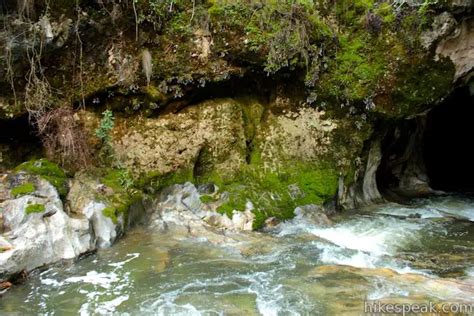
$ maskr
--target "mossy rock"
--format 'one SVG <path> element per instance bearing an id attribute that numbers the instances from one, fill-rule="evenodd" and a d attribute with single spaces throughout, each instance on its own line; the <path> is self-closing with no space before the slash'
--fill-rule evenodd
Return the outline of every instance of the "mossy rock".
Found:
<path id="1" fill-rule="evenodd" d="M 254 205 L 253 213 L 255 214 L 254 229 L 258 229 L 262 227 L 266 218 L 275 217 L 282 220 L 287 220 L 294 217 L 294 209 L 298 206 L 308 204 L 322 204 L 334 198 L 337 190 L 338 175 L 335 169 L 316 164 L 297 163 L 278 172 L 264 172 L 261 165 L 252 165 L 245 167 L 235 179 L 223 179 L 217 175 L 211 176 L 205 181 L 215 183 L 223 191 L 229 192 L 229 199 L 219 206 L 217 211 L 232 217 L 234 211 L 244 211 L 248 200 Z"/>
<path id="2" fill-rule="evenodd" d="M 199 197 L 201 202 L 206 204 L 208 203 L 212 203 L 218 201 L 218 199 L 213 196 L 209 195 L 203 195 Z"/>
<path id="3" fill-rule="evenodd" d="M 67 194 L 68 189 L 67 182 L 68 179 L 66 173 L 56 164 L 45 159 L 41 159 L 37 160 L 32 160 L 21 164 L 15 168 L 15 171 L 22 171 L 26 172 L 30 174 L 37 175 L 41 177 L 53 185 L 57 190 L 60 196 L 60 197 L 64 198 Z"/>
<path id="4" fill-rule="evenodd" d="M 102 175 L 100 181 L 106 186 L 113 190 L 113 194 L 109 195 L 103 195 L 97 196 L 97 199 L 101 200 L 108 206 L 101 212 L 106 216 L 112 219 L 115 224 L 118 223 L 118 218 L 123 217 L 125 224 L 128 219 L 128 211 L 133 204 L 143 199 L 143 195 L 141 191 L 135 187 L 135 184 L 129 172 L 123 169 L 103 169 L 96 171 Z"/>

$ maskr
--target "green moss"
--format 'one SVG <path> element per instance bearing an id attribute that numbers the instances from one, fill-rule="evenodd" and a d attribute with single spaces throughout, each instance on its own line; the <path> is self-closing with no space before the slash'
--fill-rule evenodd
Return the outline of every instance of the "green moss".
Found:
<path id="1" fill-rule="evenodd" d="M 20 196 L 35 192 L 36 190 L 36 189 L 33 183 L 24 183 L 24 184 L 14 187 L 11 191 L 11 193 L 15 198 Z"/>
<path id="2" fill-rule="evenodd" d="M 102 183 L 113 190 L 113 194 L 109 196 L 98 196 L 97 198 L 103 201 L 107 206 L 103 211 L 104 215 L 111 218 L 114 223 L 117 223 L 119 217 L 121 216 L 124 218 L 124 222 L 127 222 L 128 215 L 128 211 L 131 205 L 139 201 L 143 198 L 143 194 L 136 186 L 128 171 L 123 169 L 104 169 L 97 172 L 102 173 L 101 181 Z"/>
<path id="3" fill-rule="evenodd" d="M 112 222 L 116 224 L 118 220 L 117 217 L 117 211 L 115 207 L 105 207 L 102 212 L 104 216 L 111 218 Z"/>
<path id="4" fill-rule="evenodd" d="M 455 67 L 449 58 L 437 62 L 426 60 L 419 61 L 413 65 L 408 65 L 402 68 L 399 76 L 393 91 L 393 105 L 397 107 L 394 112 L 400 116 L 406 116 L 416 114 L 421 112 L 443 97 L 448 94 L 452 86 L 455 71 Z"/>
<path id="5" fill-rule="evenodd" d="M 391 4 L 387 2 L 382 2 L 384 3 L 380 3 L 380 5 L 374 9 L 374 13 L 381 17 L 385 25 L 388 26 L 392 25 L 395 21 L 396 17 L 395 13 Z"/>
<path id="6" fill-rule="evenodd" d="M 265 70 L 269 73 L 275 73 L 281 69 L 296 69 L 308 66 L 309 58 L 317 48 L 316 43 L 326 36 L 332 33 L 328 25 L 324 23 L 316 10 L 312 1 L 269 1 L 263 4 L 256 1 L 249 2 L 245 1 L 214 1 L 209 10 L 209 14 L 214 30 L 223 34 L 227 42 L 233 42 L 235 38 L 244 38 L 245 47 L 239 52 L 232 53 L 253 61 L 264 62 Z M 234 46 L 241 46 L 241 41 Z"/>
<path id="7" fill-rule="evenodd" d="M 42 204 L 29 204 L 25 209 L 26 214 L 39 213 L 44 212 L 45 210 L 45 206 Z"/>
<path id="8" fill-rule="evenodd" d="M 67 177 L 64 171 L 56 164 L 49 161 L 45 159 L 41 159 L 37 160 L 34 160 L 23 163 L 15 168 L 16 171 L 24 171 L 31 174 L 37 175 L 41 177 L 52 184 L 56 188 L 58 192 L 61 197 L 65 197 L 67 194 Z"/>
<path id="9" fill-rule="evenodd" d="M 266 218 L 275 217 L 284 220 L 291 219 L 294 215 L 294 208 L 300 205 L 309 204 L 321 204 L 333 198 L 336 192 L 338 177 L 336 171 L 330 167 L 313 164 L 296 163 L 277 173 L 265 172 L 260 164 L 245 166 L 239 175 L 233 179 L 223 179 L 217 175 L 213 175 L 206 181 L 215 183 L 224 191 L 229 192 L 229 200 L 222 204 L 217 210 L 221 213 L 226 214 L 231 217 L 234 210 L 244 212 L 247 201 L 251 201 L 254 206 L 253 214 L 255 214 L 254 229 L 261 228 Z"/>
<path id="10" fill-rule="evenodd" d="M 247 141 L 251 141 L 255 138 L 256 132 L 260 125 L 263 115 L 264 111 L 264 107 L 259 103 L 253 102 L 247 104 L 244 99 L 241 107 L 243 115 L 243 119 L 245 128 L 245 134 Z"/>
<path id="11" fill-rule="evenodd" d="M 214 197 L 209 195 L 203 195 L 201 196 L 200 197 L 200 201 L 203 203 L 210 203 L 215 202 L 218 200 Z"/>
<path id="12" fill-rule="evenodd" d="M 119 192 L 123 190 L 121 178 L 122 174 L 121 170 L 117 169 L 108 169 L 105 175 L 101 178 L 101 182 L 107 186 L 115 191 Z"/>
<path id="13" fill-rule="evenodd" d="M 138 187 L 152 189 L 150 190 L 156 191 L 174 184 L 182 184 L 186 182 L 194 182 L 193 170 L 191 167 L 186 169 L 180 169 L 176 171 L 165 174 L 158 173 L 154 172 L 149 173 L 141 176 L 137 183 Z"/>

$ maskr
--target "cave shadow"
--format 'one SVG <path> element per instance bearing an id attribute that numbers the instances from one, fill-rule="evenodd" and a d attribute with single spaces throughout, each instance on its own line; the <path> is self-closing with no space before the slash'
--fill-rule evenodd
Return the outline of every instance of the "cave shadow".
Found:
<path id="1" fill-rule="evenodd" d="M 409 120 L 398 120 L 384 123 L 380 128 L 383 138 L 381 147 L 382 157 L 376 176 L 378 189 L 386 199 L 398 202 L 405 201 L 410 198 L 419 197 L 435 194 L 450 193 L 474 194 L 474 147 L 472 149 L 474 132 L 474 95 L 468 85 L 456 89 L 444 100 L 425 114 Z"/>

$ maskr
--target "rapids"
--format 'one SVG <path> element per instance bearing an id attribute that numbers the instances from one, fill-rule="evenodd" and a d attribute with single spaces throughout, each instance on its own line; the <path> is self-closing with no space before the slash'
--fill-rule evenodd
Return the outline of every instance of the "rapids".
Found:
<path id="1" fill-rule="evenodd" d="M 384 204 L 333 217 L 334 225 L 327 227 L 317 227 L 302 220 L 295 220 L 283 223 L 269 233 L 235 233 L 224 241 L 210 240 L 204 236 L 191 237 L 158 233 L 144 227 L 134 229 L 112 247 L 72 263 L 53 266 L 33 273 L 25 284 L 13 287 L 0 301 L 0 314 L 12 312 L 52 315 L 76 314 L 175 315 L 363 315 L 365 300 L 381 300 L 385 302 L 425 302 L 474 303 L 474 218 L 474 199 L 458 196 L 442 196 L 413 201 L 410 205 Z"/>

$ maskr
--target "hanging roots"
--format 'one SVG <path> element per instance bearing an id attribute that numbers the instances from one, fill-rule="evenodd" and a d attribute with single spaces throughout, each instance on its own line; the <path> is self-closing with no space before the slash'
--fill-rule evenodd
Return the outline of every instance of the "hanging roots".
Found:
<path id="1" fill-rule="evenodd" d="M 60 107 L 44 113 L 36 119 L 36 125 L 40 138 L 41 138 L 48 157 L 53 160 L 59 160 L 62 165 L 73 170 L 78 170 L 87 167 L 91 162 L 92 155 L 87 139 L 87 135 L 82 126 L 75 117 L 73 109 L 69 107 Z"/>

